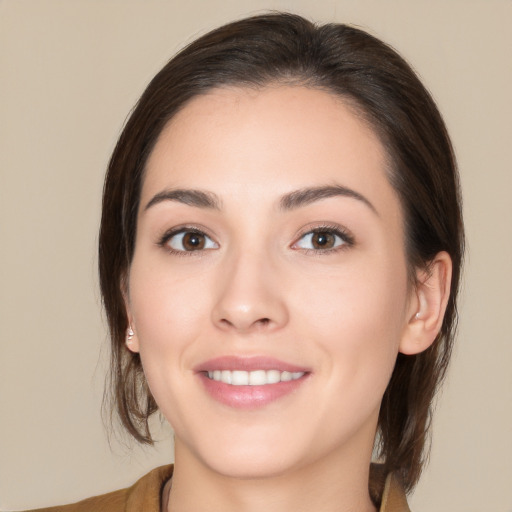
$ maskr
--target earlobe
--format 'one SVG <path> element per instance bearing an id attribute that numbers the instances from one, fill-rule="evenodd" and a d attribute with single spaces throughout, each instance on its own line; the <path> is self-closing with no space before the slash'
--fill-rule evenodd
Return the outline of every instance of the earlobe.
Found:
<path id="1" fill-rule="evenodd" d="M 126 336 L 125 341 L 126 347 L 132 352 L 137 353 L 139 352 L 139 348 L 138 339 L 134 331 L 131 326 L 131 322 L 126 332 Z"/>
<path id="2" fill-rule="evenodd" d="M 416 295 L 415 300 L 411 301 L 411 312 L 400 344 L 399 351 L 404 354 L 411 355 L 419 353 L 430 347 L 436 338 L 441 328 L 450 294 L 452 267 L 452 263 L 450 255 L 444 251 L 437 254 L 426 269 L 418 271 L 417 276 Z"/>
<path id="3" fill-rule="evenodd" d="M 134 329 L 134 321 L 130 306 L 129 295 L 127 289 L 127 284 L 125 279 L 122 279 L 121 290 L 128 320 L 128 327 L 126 331 L 125 340 L 125 344 L 129 351 L 135 353 L 139 353 L 139 343 L 138 338 Z"/>

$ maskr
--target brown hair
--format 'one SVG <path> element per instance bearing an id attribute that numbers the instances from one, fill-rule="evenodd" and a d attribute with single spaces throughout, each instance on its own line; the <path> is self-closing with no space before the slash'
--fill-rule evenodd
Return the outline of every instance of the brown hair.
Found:
<path id="1" fill-rule="evenodd" d="M 422 353 L 412 356 L 399 355 L 391 379 L 383 397 L 378 426 L 378 449 L 386 470 L 399 472 L 408 491 L 416 484 L 423 464 L 434 396 L 449 363 L 456 324 L 456 302 L 464 245 L 459 186 L 454 154 L 445 126 L 433 100 L 410 67 L 393 49 L 364 31 L 341 24 L 316 25 L 294 14 L 274 13 L 249 18 L 226 25 L 199 38 L 176 55 L 152 80 L 129 117 L 112 156 L 105 181 L 99 245 L 100 284 L 111 336 L 111 396 L 123 425 L 139 442 L 152 443 L 147 419 L 158 408 L 146 384 L 139 356 L 126 350 L 124 343 L 128 325 L 122 290 L 134 252 L 137 213 L 145 164 L 164 126 L 192 98 L 222 86 L 263 87 L 271 83 L 295 84 L 326 90 L 348 100 L 376 131 L 387 150 L 390 162 L 389 178 L 399 197 L 404 211 L 407 252 L 411 277 L 415 268 L 426 268 L 438 251 L 448 251 L 453 263 L 451 294 L 441 330 L 432 346 Z"/>

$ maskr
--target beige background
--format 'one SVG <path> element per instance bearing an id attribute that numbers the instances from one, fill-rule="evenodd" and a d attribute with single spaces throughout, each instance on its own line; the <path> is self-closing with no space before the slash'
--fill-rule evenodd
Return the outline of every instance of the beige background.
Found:
<path id="1" fill-rule="evenodd" d="M 461 167 L 469 248 L 459 338 L 454 363 L 436 415 L 431 463 L 411 501 L 414 512 L 512 512 L 512 337 L 509 329 L 512 312 L 512 172 L 509 153 L 512 142 L 512 1 L 468 0 L 464 1 L 332 0 L 307 1 L 205 0 L 169 1 L 143 0 L 0 0 L 0 510 L 14 510 L 73 501 L 129 484 L 149 468 L 171 460 L 170 434 L 164 428 L 156 450 L 127 450 L 115 441 L 110 450 L 99 415 L 107 345 L 96 277 L 96 246 L 103 172 L 125 116 L 151 77 L 183 43 L 223 22 L 268 8 L 293 10 L 321 21 L 342 21 L 360 25 L 397 47 L 417 70 L 438 101 L 452 135 Z"/>

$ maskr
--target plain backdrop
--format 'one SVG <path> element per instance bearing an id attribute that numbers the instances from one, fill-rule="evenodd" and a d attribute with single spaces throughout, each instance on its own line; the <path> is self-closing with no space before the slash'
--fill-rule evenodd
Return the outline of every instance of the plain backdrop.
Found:
<path id="1" fill-rule="evenodd" d="M 0 0 L 0 510 L 14 510 L 69 502 L 129 485 L 150 468 L 172 461 L 171 433 L 165 426 L 158 434 L 162 440 L 152 449 L 127 448 L 114 440 L 110 447 L 99 415 L 108 349 L 96 278 L 96 250 L 102 183 L 105 167 L 125 118 L 149 80 L 182 45 L 219 24 L 268 9 L 291 10 L 321 22 L 336 21 L 357 24 L 393 45 L 410 61 L 436 99 L 448 125 L 458 157 L 465 201 L 468 253 L 461 307 L 460 331 L 453 363 L 435 418 L 431 462 L 410 502 L 413 512 L 512 512 L 512 292 L 512 158 L 512 0 L 319 0 L 315 1 L 197 0 Z"/>

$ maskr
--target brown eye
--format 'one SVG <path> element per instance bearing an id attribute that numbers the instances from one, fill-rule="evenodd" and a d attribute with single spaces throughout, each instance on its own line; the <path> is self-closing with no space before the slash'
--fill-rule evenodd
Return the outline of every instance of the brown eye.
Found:
<path id="1" fill-rule="evenodd" d="M 328 251 L 336 249 L 344 245 L 353 245 L 353 238 L 343 232 L 339 228 L 335 229 L 325 229 L 312 230 L 306 233 L 293 245 L 293 248 L 316 251 Z"/>
<path id="2" fill-rule="evenodd" d="M 201 251 L 201 250 L 218 248 L 218 245 L 209 237 L 203 233 L 195 231 L 183 231 L 176 233 L 170 237 L 167 243 L 170 248 L 175 251 L 184 252 Z"/>
<path id="3" fill-rule="evenodd" d="M 183 237 L 182 244 L 185 250 L 191 251 L 203 249 L 205 244 L 205 239 L 204 235 L 197 233 L 185 233 Z"/>
<path id="4" fill-rule="evenodd" d="M 335 237 L 332 233 L 326 232 L 316 232 L 312 233 L 311 242 L 312 246 L 316 249 L 330 249 L 334 247 L 335 243 Z"/>

